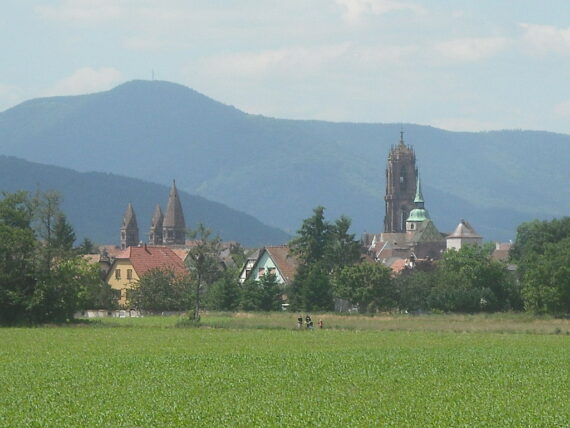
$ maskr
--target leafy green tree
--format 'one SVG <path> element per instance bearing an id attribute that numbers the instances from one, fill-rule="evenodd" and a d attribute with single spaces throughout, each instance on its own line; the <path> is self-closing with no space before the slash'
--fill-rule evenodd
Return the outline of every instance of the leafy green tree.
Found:
<path id="1" fill-rule="evenodd" d="M 309 265 L 313 263 L 321 262 L 324 258 L 326 253 L 332 231 L 332 226 L 324 219 L 324 207 L 318 206 L 313 210 L 314 215 L 304 220 L 300 229 L 297 233 L 297 236 L 289 244 L 293 253 L 295 254 L 302 264 Z"/>
<path id="2" fill-rule="evenodd" d="M 432 271 L 403 271 L 393 280 L 398 299 L 398 306 L 400 310 L 412 312 L 427 311 L 431 309 L 428 300 L 436 281 L 436 274 Z"/>
<path id="3" fill-rule="evenodd" d="M 276 275 L 267 273 L 258 280 L 246 280 L 242 286 L 240 304 L 241 309 L 248 311 L 276 311 L 281 310 L 281 306 L 283 302 L 282 297 L 283 292 L 280 284 L 278 283 Z"/>
<path id="4" fill-rule="evenodd" d="M 335 295 L 348 300 L 353 304 L 358 306 L 360 312 L 375 312 L 381 310 L 387 310 L 395 308 L 397 304 L 397 298 L 391 277 L 391 270 L 383 265 L 376 263 L 363 263 L 359 264 L 346 266 L 336 274 L 334 280 L 335 288 Z"/>
<path id="5" fill-rule="evenodd" d="M 196 230 L 188 232 L 188 235 L 194 240 L 194 244 L 191 248 L 186 259 L 187 266 L 189 268 L 194 290 L 193 296 L 194 308 L 192 316 L 192 320 L 196 322 L 200 321 L 201 298 L 202 292 L 222 276 L 222 265 L 219 257 L 221 249 L 221 239 L 217 236 L 212 236 L 212 231 L 206 228 L 203 224 L 199 224 Z"/>
<path id="6" fill-rule="evenodd" d="M 545 244 L 543 249 L 544 253 L 536 255 L 534 259 L 528 261 L 523 274 L 523 288 L 522 292 L 526 309 L 536 313 L 547 313 L 559 315 L 570 313 L 570 236 L 560 241 Z"/>
<path id="7" fill-rule="evenodd" d="M 493 311 L 520 308 L 520 294 L 514 285 L 514 281 L 503 263 L 493 260 L 485 250 L 478 246 L 465 246 L 458 251 L 454 250 L 447 250 L 438 264 L 436 285 L 432 289 L 428 299 L 432 308 L 446 311 L 463 312 Z"/>
<path id="8" fill-rule="evenodd" d="M 355 239 L 355 235 L 348 233 L 351 225 L 351 220 L 345 216 L 341 216 L 332 227 L 329 236 L 329 241 L 326 248 L 325 254 L 325 258 L 330 265 L 332 270 L 341 269 L 346 266 L 351 265 L 360 261 L 361 255 L 360 243 Z"/>
<path id="9" fill-rule="evenodd" d="M 266 273 L 258 281 L 261 289 L 260 310 L 265 311 L 276 311 L 281 310 L 281 306 L 283 302 L 282 295 L 284 294 L 275 274 Z"/>
<path id="10" fill-rule="evenodd" d="M 334 304 L 331 280 L 331 276 L 327 266 L 322 263 L 314 263 L 310 265 L 301 265 L 293 282 L 289 288 L 288 295 L 292 309 L 297 310 L 302 309 L 308 311 L 329 311 L 334 309 Z"/>
<path id="11" fill-rule="evenodd" d="M 522 223 L 517 229 L 517 233 L 515 241 L 511 251 L 511 257 L 515 263 L 521 264 L 524 270 L 524 262 L 530 260 L 536 256 L 544 254 L 546 249 L 546 245 L 558 242 L 566 238 L 570 237 L 570 217 L 565 217 L 560 219 L 554 219 L 550 221 L 542 221 L 536 220 L 529 222 Z"/>
<path id="12" fill-rule="evenodd" d="M 52 266 L 49 275 L 42 278 L 37 283 L 28 308 L 30 312 L 31 318 L 34 323 L 55 322 L 66 322 L 73 319 L 74 313 L 85 308 L 82 297 L 86 294 L 86 290 L 100 285 L 100 277 L 98 267 L 90 265 L 80 257 L 55 260 Z"/>
<path id="13" fill-rule="evenodd" d="M 336 271 L 347 265 L 357 262 L 360 258 L 360 245 L 354 238 L 353 234 L 348 233 L 351 222 L 347 217 L 342 216 L 332 225 L 324 219 L 324 208 L 320 206 L 313 210 L 313 216 L 305 219 L 295 238 L 290 243 L 291 251 L 301 262 L 295 279 L 288 290 L 288 297 L 293 309 L 318 310 L 330 310 L 334 308 L 331 284 L 331 275 Z"/>
<path id="14" fill-rule="evenodd" d="M 36 284 L 36 267 L 34 259 L 36 240 L 34 232 L 31 226 L 33 215 L 33 204 L 25 192 L 12 193 L 14 194 L 3 193 L 0 202 L 0 324 L 11 324 L 29 321 L 28 307 L 32 298 Z"/>
<path id="15" fill-rule="evenodd" d="M 187 309 L 191 303 L 191 284 L 189 278 L 186 276 L 177 275 L 173 270 L 164 268 L 155 268 L 145 273 L 133 286 L 129 291 L 129 300 L 134 307 L 140 310 L 155 311 L 181 311 Z"/>
<path id="16" fill-rule="evenodd" d="M 240 288 L 238 282 L 238 277 L 239 273 L 237 268 L 228 269 L 223 273 L 221 278 L 214 282 L 209 288 L 207 296 L 207 307 L 212 310 L 229 311 L 234 311 L 238 308 L 240 301 Z"/>

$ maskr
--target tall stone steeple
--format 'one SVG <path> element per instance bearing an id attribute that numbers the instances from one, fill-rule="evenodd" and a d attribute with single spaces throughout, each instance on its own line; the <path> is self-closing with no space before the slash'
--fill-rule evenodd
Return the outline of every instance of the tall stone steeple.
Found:
<path id="1" fill-rule="evenodd" d="M 385 214 L 384 223 L 384 232 L 389 233 L 401 233 L 406 232 L 406 221 L 410 213 L 415 207 L 414 201 L 416 194 L 416 188 L 417 174 L 415 153 L 412 147 L 405 144 L 403 136 L 403 131 L 401 131 L 401 137 L 398 145 L 392 146 L 388 158 L 386 174 Z"/>
<path id="2" fill-rule="evenodd" d="M 409 216 L 406 221 L 406 229 L 409 233 L 409 231 L 417 230 L 417 224 L 429 219 L 429 213 L 425 208 L 425 204 L 422 192 L 420 178 L 418 173 L 416 188 L 416 195 L 414 201 L 415 208 L 410 212 Z"/>
<path id="3" fill-rule="evenodd" d="M 154 211 L 151 221 L 151 224 L 149 232 L 149 243 L 152 245 L 163 245 L 163 223 L 164 217 L 159 204 L 157 204 Z"/>
<path id="4" fill-rule="evenodd" d="M 174 180 L 169 195 L 166 214 L 163 221 L 163 243 L 166 245 L 184 245 L 186 236 L 186 228 L 183 211 Z"/>
<path id="5" fill-rule="evenodd" d="M 137 246 L 139 243 L 139 232 L 135 213 L 132 205 L 130 201 L 124 215 L 123 220 L 120 231 L 121 231 L 121 248 L 124 249 L 130 246 Z"/>

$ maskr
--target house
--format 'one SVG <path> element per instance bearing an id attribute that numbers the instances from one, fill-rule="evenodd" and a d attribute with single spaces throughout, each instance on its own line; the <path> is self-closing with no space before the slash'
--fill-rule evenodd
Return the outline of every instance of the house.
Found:
<path id="1" fill-rule="evenodd" d="M 260 249 L 256 259 L 253 262 L 251 258 L 245 263 L 240 274 L 240 283 L 242 283 L 247 279 L 259 280 L 264 274 L 275 274 L 278 284 L 289 285 L 293 280 L 297 272 L 298 262 L 295 257 L 291 254 L 288 246 L 284 245 L 280 246 L 267 246 Z"/>
<path id="2" fill-rule="evenodd" d="M 128 291 L 144 274 L 153 269 L 159 268 L 172 269 L 176 274 L 185 275 L 189 272 L 180 257 L 170 248 L 163 246 L 146 246 L 128 247 L 116 256 L 104 280 L 119 294 L 119 304 L 124 307 L 128 302 Z"/>
<path id="3" fill-rule="evenodd" d="M 454 231 L 454 232 L 446 237 L 447 245 L 447 249 L 453 249 L 458 250 L 465 246 L 470 245 L 476 245 L 480 246 L 482 243 L 482 238 L 466 220 L 462 219 L 460 222 Z"/>

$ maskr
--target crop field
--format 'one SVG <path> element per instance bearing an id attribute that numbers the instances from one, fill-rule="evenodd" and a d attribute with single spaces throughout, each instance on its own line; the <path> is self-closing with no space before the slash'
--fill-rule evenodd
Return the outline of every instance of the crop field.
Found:
<path id="1" fill-rule="evenodd" d="M 324 316 L 326 328 L 310 331 L 293 329 L 295 315 L 236 315 L 211 314 L 200 328 L 180 328 L 177 317 L 130 319 L 110 319 L 67 327 L 0 328 L 0 426 L 64 427 L 93 426 L 393 426 L 436 427 L 519 426 L 570 427 L 570 338 L 567 321 L 474 317 L 369 318 Z"/>

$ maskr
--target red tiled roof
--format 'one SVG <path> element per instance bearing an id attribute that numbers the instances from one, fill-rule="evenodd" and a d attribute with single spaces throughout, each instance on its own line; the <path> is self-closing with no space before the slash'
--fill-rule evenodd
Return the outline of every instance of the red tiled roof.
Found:
<path id="1" fill-rule="evenodd" d="M 297 260 L 290 253 L 289 246 L 269 246 L 265 248 L 268 252 L 276 266 L 279 270 L 284 280 L 287 284 L 291 282 L 294 278 L 297 272 L 298 264 Z"/>
<path id="2" fill-rule="evenodd" d="M 162 246 L 142 246 L 140 247 L 129 247 L 116 257 L 119 259 L 128 259 L 132 265 L 139 278 L 150 270 L 157 268 L 164 268 L 171 269 L 177 274 L 183 275 L 189 273 L 183 262 L 172 249 Z"/>
<path id="3" fill-rule="evenodd" d="M 392 263 L 390 267 L 392 271 L 394 274 L 402 272 L 405 269 L 407 261 L 406 259 L 397 259 Z"/>

